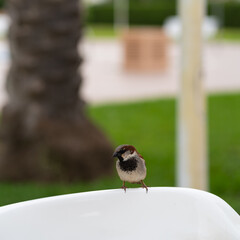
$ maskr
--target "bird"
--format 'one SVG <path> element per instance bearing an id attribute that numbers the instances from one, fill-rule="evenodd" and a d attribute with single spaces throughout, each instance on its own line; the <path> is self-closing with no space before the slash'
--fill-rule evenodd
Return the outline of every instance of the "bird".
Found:
<path id="1" fill-rule="evenodd" d="M 141 184 L 143 188 L 147 189 L 146 190 L 146 194 L 148 192 L 148 188 L 145 184 L 143 180 L 145 179 L 147 171 L 145 163 L 145 161 L 141 155 L 139 154 L 134 146 L 126 144 L 125 144 L 118 146 L 115 150 L 112 156 L 118 158 L 116 162 L 116 168 L 119 176 L 123 183 L 122 187 L 126 194 L 126 187 L 125 182 Z"/>

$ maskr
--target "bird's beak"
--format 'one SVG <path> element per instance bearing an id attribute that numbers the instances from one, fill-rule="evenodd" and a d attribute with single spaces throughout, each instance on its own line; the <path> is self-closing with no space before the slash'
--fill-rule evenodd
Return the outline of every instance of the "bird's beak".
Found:
<path id="1" fill-rule="evenodd" d="M 118 152 L 114 152 L 112 157 L 118 157 Z"/>

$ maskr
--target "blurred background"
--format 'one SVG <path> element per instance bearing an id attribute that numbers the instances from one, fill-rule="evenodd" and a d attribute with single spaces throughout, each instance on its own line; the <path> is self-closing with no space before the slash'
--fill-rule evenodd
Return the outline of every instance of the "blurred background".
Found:
<path id="1" fill-rule="evenodd" d="M 146 160 L 148 173 L 145 183 L 149 186 L 176 186 L 177 99 L 180 91 L 180 41 L 182 29 L 178 14 L 178 2 L 174 0 L 134 0 L 126 1 L 92 0 L 81 2 L 74 0 L 30 0 L 0 0 L 0 104 L 1 108 L 0 189 L 0 206 L 25 200 L 61 194 L 102 189 L 119 188 L 122 184 L 114 169 L 115 160 L 110 157 L 115 146 L 126 143 L 134 145 Z M 204 39 L 202 77 L 206 94 L 207 110 L 207 137 L 209 184 L 209 191 L 221 197 L 240 214 L 240 116 L 240 1 L 226 0 L 209 0 L 206 4 L 206 16 L 202 25 Z"/>

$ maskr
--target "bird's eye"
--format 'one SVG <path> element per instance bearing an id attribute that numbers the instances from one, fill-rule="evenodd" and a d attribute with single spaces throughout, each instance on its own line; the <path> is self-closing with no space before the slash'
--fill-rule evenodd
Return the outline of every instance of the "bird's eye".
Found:
<path id="1" fill-rule="evenodd" d="M 126 152 L 126 149 L 123 149 L 119 152 L 122 154 Z"/>

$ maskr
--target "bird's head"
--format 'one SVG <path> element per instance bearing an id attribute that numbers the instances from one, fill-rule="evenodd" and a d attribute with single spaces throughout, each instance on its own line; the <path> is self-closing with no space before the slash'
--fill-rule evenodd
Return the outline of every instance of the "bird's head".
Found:
<path id="1" fill-rule="evenodd" d="M 131 145 L 123 144 L 125 145 L 121 145 L 116 148 L 113 154 L 113 157 L 117 157 L 120 161 L 125 161 L 132 157 L 136 156 L 134 155 L 139 155 L 141 157 L 138 153 L 135 147 Z"/>

